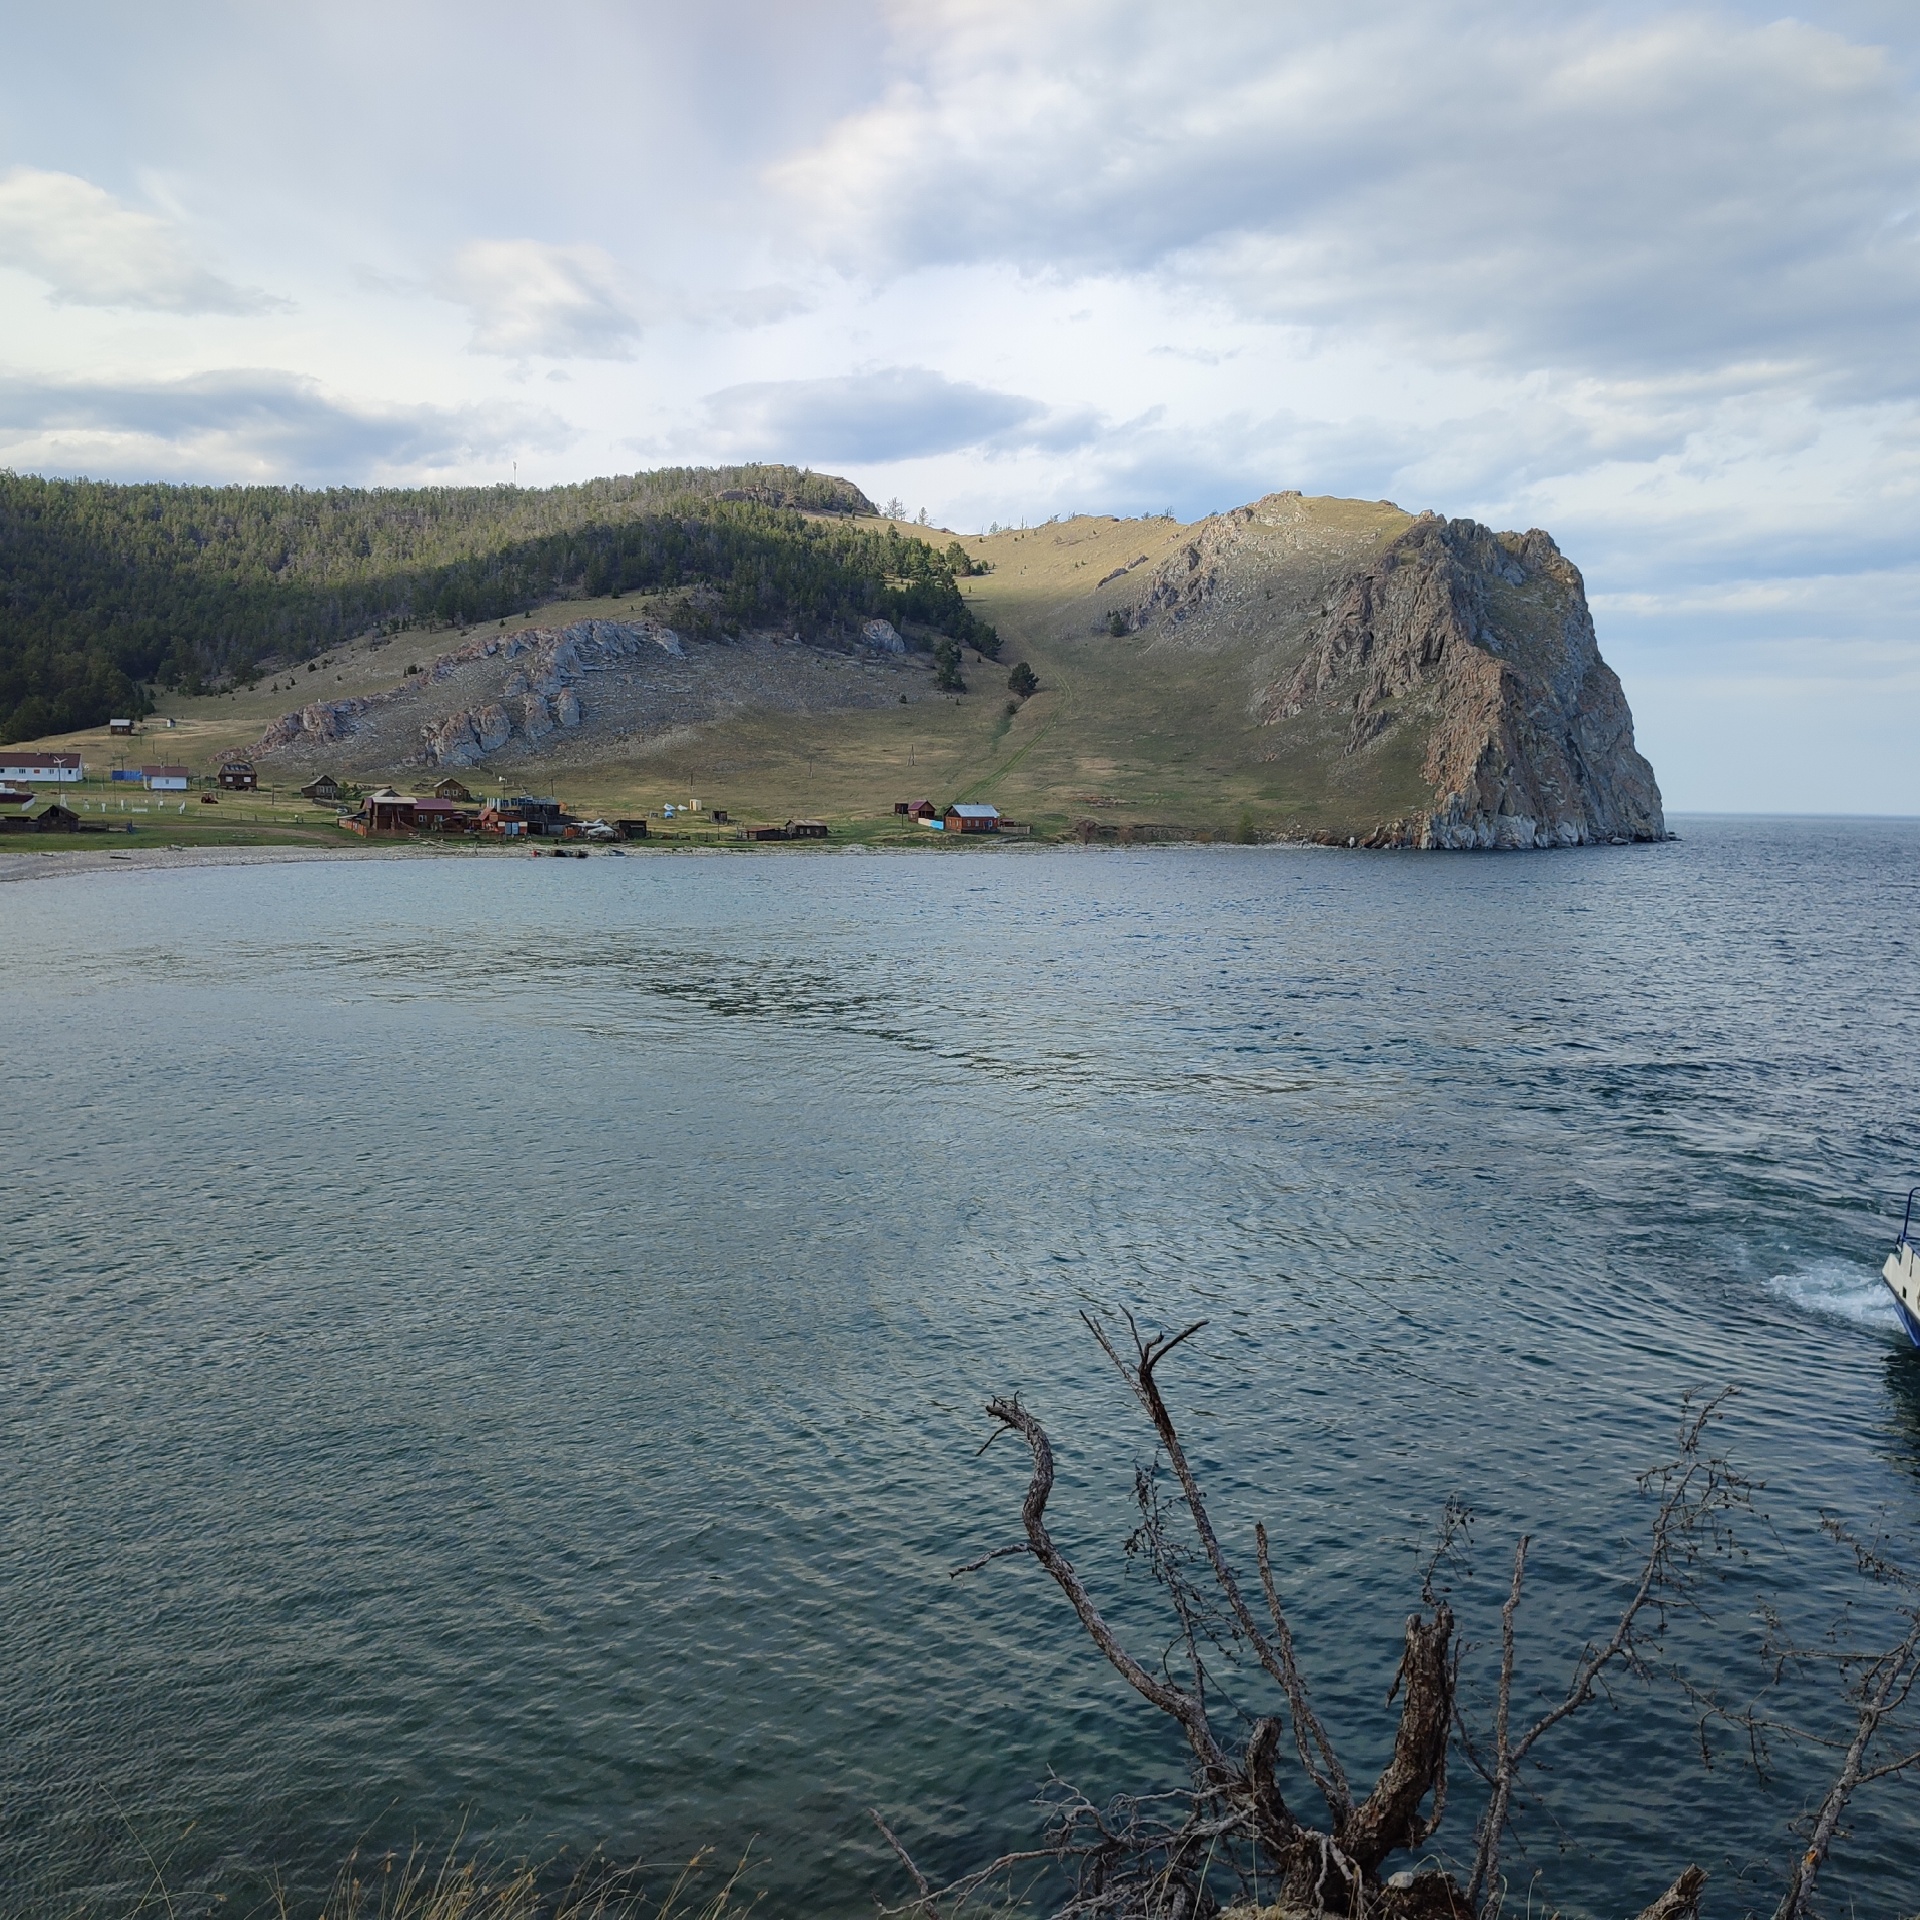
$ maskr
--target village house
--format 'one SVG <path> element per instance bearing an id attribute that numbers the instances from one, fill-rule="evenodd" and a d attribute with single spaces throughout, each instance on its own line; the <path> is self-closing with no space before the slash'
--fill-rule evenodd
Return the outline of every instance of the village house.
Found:
<path id="1" fill-rule="evenodd" d="M 784 826 L 761 825 L 748 825 L 740 828 L 739 836 L 742 840 L 757 842 L 781 840 L 787 838 L 787 830 Z"/>
<path id="2" fill-rule="evenodd" d="M 955 804 L 949 806 L 942 816 L 943 830 L 965 834 L 997 833 L 1001 818 L 998 809 L 990 805 L 974 804 Z"/>
<path id="3" fill-rule="evenodd" d="M 140 770 L 141 781 L 149 791 L 186 791 L 189 785 L 190 776 L 188 768 L 182 765 L 143 766 Z"/>
<path id="4" fill-rule="evenodd" d="M 258 785 L 256 773 L 251 764 L 243 761 L 229 761 L 222 764 L 218 773 L 218 783 L 224 791 L 256 791 Z"/>
<path id="5" fill-rule="evenodd" d="M 526 823 L 526 831 L 532 834 L 565 837 L 568 827 L 575 824 L 568 820 L 563 802 L 550 797 L 518 795 L 509 797 L 507 804 L 518 812 L 519 817 Z"/>
<path id="6" fill-rule="evenodd" d="M 109 722 L 109 733 L 111 737 L 131 737 L 135 729 L 135 722 L 130 718 L 111 718 Z"/>
<path id="7" fill-rule="evenodd" d="M 470 790 L 456 778 L 448 777 L 438 782 L 433 790 L 433 798 L 440 801 L 449 801 L 464 804 L 472 804 L 474 797 Z"/>
<path id="8" fill-rule="evenodd" d="M 417 799 L 414 803 L 415 824 L 423 830 L 445 833 L 451 832 L 464 833 L 474 831 L 477 815 L 471 807 L 464 807 L 454 800 L 433 797 Z"/>
<path id="9" fill-rule="evenodd" d="M 909 803 L 895 802 L 894 813 L 906 815 L 915 820 L 930 820 L 937 817 L 938 811 L 930 799 L 923 799 Z"/>
<path id="10" fill-rule="evenodd" d="M 417 802 L 414 796 L 401 794 L 390 787 L 383 787 L 369 794 L 363 808 L 370 831 L 410 831 L 415 825 Z"/>
<path id="11" fill-rule="evenodd" d="M 80 782 L 85 775 L 81 755 L 69 753 L 28 752 L 15 748 L 0 748 L 0 780 L 30 782 Z"/>
<path id="12" fill-rule="evenodd" d="M 363 836 L 375 833 L 412 831 L 415 827 L 417 802 L 414 796 L 400 794 L 391 787 L 382 787 L 369 794 L 356 814 L 341 817 L 339 824 Z"/>
<path id="13" fill-rule="evenodd" d="M 0 815 L 0 833 L 53 832 L 77 832 L 83 828 L 79 814 L 59 801 L 50 800 L 36 805 L 23 814 Z"/>
<path id="14" fill-rule="evenodd" d="M 792 820 L 787 823 L 787 837 L 794 839 L 825 839 L 829 837 L 829 826 L 823 821 L 808 819 L 806 820 Z"/>
<path id="15" fill-rule="evenodd" d="M 313 802 L 330 804 L 339 802 L 343 796 L 343 787 L 331 774 L 323 774 L 298 790 L 302 796 Z"/>

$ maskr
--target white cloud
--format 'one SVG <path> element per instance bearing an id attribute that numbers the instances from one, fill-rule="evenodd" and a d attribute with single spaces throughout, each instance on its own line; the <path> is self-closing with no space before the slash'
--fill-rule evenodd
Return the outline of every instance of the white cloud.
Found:
<path id="1" fill-rule="evenodd" d="M 813 242 L 857 271 L 884 277 L 938 263 L 1010 261 L 1035 274 L 1165 274 L 1260 318 L 1390 335 L 1430 359 L 1631 375 L 1746 363 L 1753 384 L 1813 376 L 1858 390 L 1915 391 L 1920 364 L 1906 347 L 1920 295 L 1920 113 L 1887 55 L 1794 20 L 1759 26 L 1690 7 L 1621 21 L 1593 8 L 1539 9 L 1475 0 L 1347 11 L 1304 0 L 1252 9 L 1224 0 L 1174 9 L 1110 0 L 1036 10 L 1005 0 L 922 4 L 902 25 L 902 73 L 889 92 L 771 173 Z"/>
<path id="2" fill-rule="evenodd" d="M 969 448 L 1001 452 L 1026 447 L 1077 444 L 1095 433 L 1094 423 L 1082 413 L 1056 414 L 1037 400 L 950 378 L 924 367 L 891 367 L 840 377 L 742 383 L 705 396 L 702 424 L 685 437 L 730 455 L 861 465 L 915 459 Z"/>
<path id="3" fill-rule="evenodd" d="M 620 287 L 612 258 L 600 247 L 553 245 L 530 239 L 473 240 L 458 251 L 441 280 L 441 290 L 468 306 L 474 330 L 470 344 L 474 352 L 515 358 L 620 359 L 631 358 L 642 324 Z"/>
<path id="4" fill-rule="evenodd" d="M 261 293 L 234 285 L 197 262 L 173 223 L 127 206 L 91 182 L 72 174 L 17 166 L 0 176 L 0 264 L 21 270 L 44 282 L 56 303 L 96 307 L 145 309 L 188 314 L 257 312 L 277 304 Z"/>
<path id="5" fill-rule="evenodd" d="M 225 369 L 169 379 L 69 380 L 0 375 L 0 459 L 19 469 L 106 477 L 334 483 L 344 471 L 365 478 L 456 470 L 479 458 L 498 461 L 517 452 L 558 450 L 573 434 L 550 412 L 498 403 L 454 407 L 382 405 L 341 397 L 308 377 L 272 369 Z"/>

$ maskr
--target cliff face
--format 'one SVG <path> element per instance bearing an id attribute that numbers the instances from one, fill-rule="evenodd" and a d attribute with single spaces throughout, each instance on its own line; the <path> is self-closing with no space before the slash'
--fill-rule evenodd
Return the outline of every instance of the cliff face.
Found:
<path id="1" fill-rule="evenodd" d="M 1279 726 L 1314 713 L 1346 720 L 1345 755 L 1361 755 L 1399 728 L 1425 732 L 1421 771 L 1432 796 L 1431 808 L 1379 826 L 1371 843 L 1443 848 L 1525 848 L 1664 838 L 1660 793 L 1650 765 L 1633 746 L 1632 719 L 1618 678 L 1600 657 L 1580 575 L 1545 532 L 1495 534 L 1476 522 L 1421 515 L 1376 559 L 1343 582 L 1310 630 L 1304 658 L 1260 700 L 1261 720 Z"/>

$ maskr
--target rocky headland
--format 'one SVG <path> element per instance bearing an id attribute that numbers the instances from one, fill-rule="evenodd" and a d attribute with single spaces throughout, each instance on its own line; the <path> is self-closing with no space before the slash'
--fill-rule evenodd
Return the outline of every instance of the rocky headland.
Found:
<path id="1" fill-rule="evenodd" d="M 1618 678 L 1600 655 L 1581 575 L 1546 532 L 1497 533 L 1472 521 L 1376 512 L 1335 516 L 1325 509 L 1355 505 L 1282 494 L 1198 524 L 1184 548 L 1141 579 L 1137 597 L 1110 624 L 1158 636 L 1168 645 L 1244 656 L 1250 716 L 1272 736 L 1264 757 L 1322 766 L 1324 783 L 1407 789 L 1406 772 L 1417 765 L 1419 801 L 1348 836 L 1367 846 L 1512 850 L 1666 838 L 1662 801 L 1652 768 L 1634 746 L 1632 717 Z"/>

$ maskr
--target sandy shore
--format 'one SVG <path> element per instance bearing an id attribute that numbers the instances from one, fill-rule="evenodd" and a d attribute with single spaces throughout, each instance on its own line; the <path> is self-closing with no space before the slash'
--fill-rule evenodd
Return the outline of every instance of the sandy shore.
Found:
<path id="1" fill-rule="evenodd" d="M 351 861 L 458 857 L 438 849 L 411 846 L 356 849 L 277 846 L 215 848 L 141 848 L 121 850 L 96 849 L 0 853 L 0 883 L 92 873 L 323 861 Z"/>

